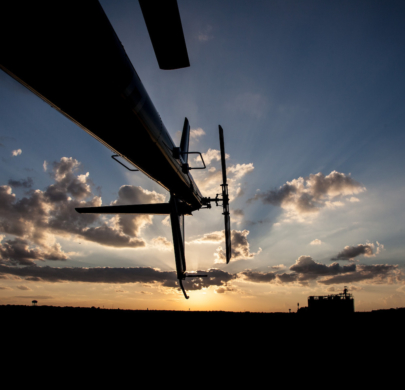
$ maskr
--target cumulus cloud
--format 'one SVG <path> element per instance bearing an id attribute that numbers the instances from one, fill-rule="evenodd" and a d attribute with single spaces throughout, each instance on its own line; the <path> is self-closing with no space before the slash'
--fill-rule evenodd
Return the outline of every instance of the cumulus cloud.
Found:
<path id="1" fill-rule="evenodd" d="M 0 252 L 2 261 L 12 264 L 28 265 L 37 260 L 64 260 L 68 258 L 69 254 L 63 252 L 54 239 L 58 236 L 74 236 L 103 245 L 120 248 L 136 248 L 145 246 L 145 242 L 139 235 L 143 227 L 152 223 L 152 217 L 148 215 L 120 215 L 102 219 L 96 214 L 80 214 L 75 211 L 75 207 L 90 207 L 101 206 L 102 202 L 100 197 L 93 195 L 92 190 L 93 184 L 89 177 L 89 173 L 79 173 L 80 163 L 72 158 L 65 157 L 49 165 L 52 167 L 50 175 L 54 182 L 43 190 L 31 190 L 26 196 L 19 198 L 13 193 L 12 186 L 32 186 L 32 180 L 18 181 L 10 181 L 8 185 L 0 186 L 0 233 L 12 235 L 17 239 L 2 242 Z M 155 203 L 164 201 L 165 197 L 153 191 L 147 191 L 140 187 L 130 186 L 123 186 L 119 189 L 117 200 L 111 204 Z"/>
<path id="2" fill-rule="evenodd" d="M 314 239 L 314 240 L 310 242 L 310 245 L 315 245 L 317 246 L 322 244 L 322 241 L 318 239 Z"/>
<path id="3" fill-rule="evenodd" d="M 24 267 L 11 267 L 0 264 L 0 273 L 7 274 L 16 275 L 25 279 L 34 277 L 46 282 L 76 282 L 117 284 L 138 283 L 149 285 L 159 285 L 163 287 L 174 288 L 178 289 L 177 275 L 175 271 L 163 271 L 148 267 L 117 268 L 103 267 L 89 268 L 67 267 L 61 268 L 32 266 Z M 202 278 L 187 278 L 184 285 L 187 290 L 199 290 L 213 286 L 225 286 L 237 276 L 218 269 L 210 269 L 207 271 L 197 271 L 197 273 L 203 273 L 209 276 Z"/>
<path id="4" fill-rule="evenodd" d="M 231 259 L 234 261 L 244 259 L 252 259 L 262 251 L 260 247 L 257 252 L 250 252 L 250 245 L 247 238 L 249 234 L 248 230 L 239 231 L 235 230 L 231 230 Z M 226 262 L 226 252 L 222 247 L 218 247 L 215 254 L 215 263 L 222 263 Z"/>
<path id="5" fill-rule="evenodd" d="M 46 172 L 48 167 L 48 164 L 46 160 L 45 160 L 43 164 L 43 168 L 44 172 Z"/>
<path id="6" fill-rule="evenodd" d="M 380 244 L 377 240 L 376 244 L 372 243 L 363 244 L 359 244 L 356 246 L 347 246 L 333 258 L 330 260 L 346 260 L 353 261 L 355 257 L 362 255 L 366 257 L 372 257 L 380 253 L 384 249 L 384 245 Z"/>
<path id="7" fill-rule="evenodd" d="M 21 149 L 17 149 L 12 151 L 12 156 L 17 156 L 22 154 L 22 150 Z"/>
<path id="8" fill-rule="evenodd" d="M 333 208 L 340 207 L 344 205 L 341 201 L 335 199 L 359 193 L 365 191 L 365 187 L 358 182 L 352 179 L 350 175 L 334 171 L 326 176 L 321 173 L 312 174 L 305 178 L 300 177 L 284 184 L 280 188 L 263 192 L 258 192 L 253 198 L 249 199 L 249 202 L 260 200 L 265 204 L 269 204 L 280 207 L 287 211 L 292 215 L 300 215 L 319 212 L 323 207 Z"/>

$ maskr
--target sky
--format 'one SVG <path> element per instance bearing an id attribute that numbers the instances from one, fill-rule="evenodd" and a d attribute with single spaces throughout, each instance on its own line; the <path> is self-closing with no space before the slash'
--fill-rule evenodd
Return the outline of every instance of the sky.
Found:
<path id="1" fill-rule="evenodd" d="M 208 278 L 184 283 L 191 299 L 185 300 L 177 285 L 170 224 L 164 216 L 113 216 L 79 215 L 73 208 L 81 204 L 101 205 L 163 202 L 169 199 L 167 191 L 139 172 L 129 172 L 111 159 L 111 151 L 6 74 L 0 71 L 0 304 L 30 304 L 33 299 L 45 305 L 140 309 L 286 312 L 307 305 L 307 296 L 341 293 L 345 285 L 354 296 L 357 311 L 405 306 L 404 152 L 405 140 L 405 3 L 401 1 L 214 1 L 178 0 L 191 67 L 167 72 L 159 69 L 138 2 L 100 0 L 103 7 L 172 138 L 178 143 L 185 116 L 192 127 L 190 149 L 203 152 L 208 170 L 191 172 L 204 196 L 214 197 L 221 189 L 218 124 L 224 128 L 231 202 L 233 257 L 229 265 L 224 264 L 223 219 L 221 207 L 198 211 L 185 219 L 187 270 L 208 272 Z"/>

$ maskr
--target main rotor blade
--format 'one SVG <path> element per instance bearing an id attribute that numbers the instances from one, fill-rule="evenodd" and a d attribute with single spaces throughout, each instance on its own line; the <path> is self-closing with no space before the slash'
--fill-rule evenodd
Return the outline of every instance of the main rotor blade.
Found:
<path id="1" fill-rule="evenodd" d="M 168 70 L 182 68 L 190 66 L 189 59 L 178 7 L 176 0 L 139 0 L 139 2 L 152 43 L 159 66 L 162 69 Z"/>

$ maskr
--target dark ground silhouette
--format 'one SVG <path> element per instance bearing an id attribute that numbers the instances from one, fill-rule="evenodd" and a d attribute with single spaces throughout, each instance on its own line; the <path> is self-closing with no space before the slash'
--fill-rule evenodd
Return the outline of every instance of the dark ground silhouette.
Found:
<path id="1" fill-rule="evenodd" d="M 203 335 L 219 333 L 229 334 L 235 332 L 241 335 L 247 334 L 260 336 L 272 333 L 286 336 L 297 335 L 303 336 L 302 332 L 332 333 L 337 331 L 342 332 L 350 331 L 355 332 L 371 329 L 380 332 L 384 330 L 391 332 L 398 328 L 402 330 L 405 324 L 405 308 L 382 310 L 374 310 L 370 312 L 357 312 L 349 314 L 311 314 L 307 311 L 301 309 L 299 313 L 270 313 L 248 312 L 203 311 L 130 310 L 77 307 L 3 305 L 0 308 L 0 323 L 11 329 L 18 327 L 28 329 L 77 332 L 93 332 L 97 331 L 134 333 L 149 334 L 168 332 L 178 336 Z"/>

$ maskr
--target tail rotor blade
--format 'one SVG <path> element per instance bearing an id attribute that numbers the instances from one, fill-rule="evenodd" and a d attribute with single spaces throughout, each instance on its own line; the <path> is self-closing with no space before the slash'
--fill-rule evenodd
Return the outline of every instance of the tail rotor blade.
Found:
<path id="1" fill-rule="evenodd" d="M 221 159 L 222 173 L 223 181 L 223 185 L 227 185 L 226 166 L 225 157 L 224 138 L 223 130 L 221 126 L 219 124 L 219 135 L 220 145 Z"/>
<path id="2" fill-rule="evenodd" d="M 226 158 L 224 144 L 224 137 L 223 130 L 221 126 L 219 126 L 219 133 L 220 145 L 221 157 L 222 175 L 223 179 L 222 190 L 222 198 L 223 210 L 225 229 L 225 236 L 226 258 L 226 263 L 228 264 L 231 258 L 231 227 L 230 222 L 229 201 L 228 188 L 226 172 L 226 164 L 225 160 Z"/>

